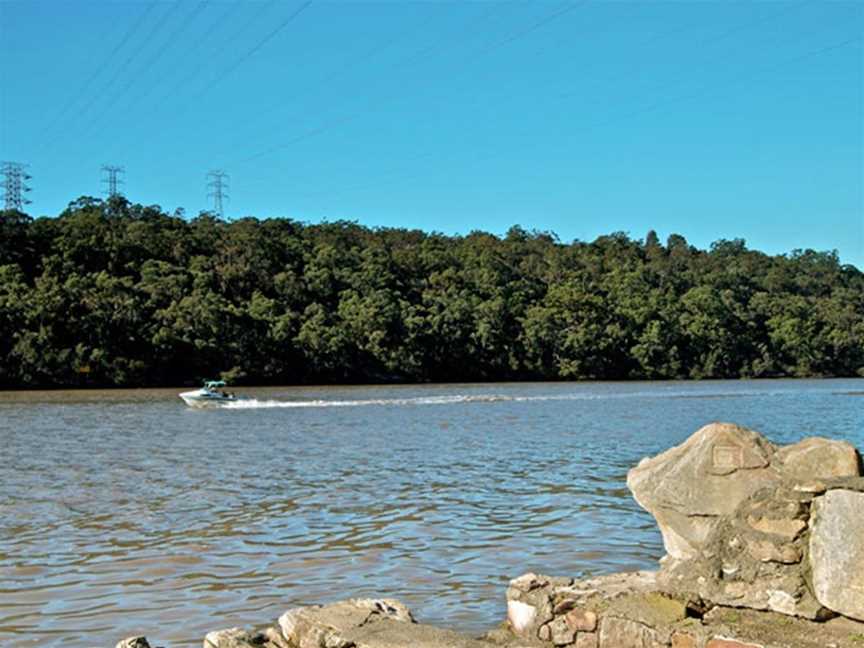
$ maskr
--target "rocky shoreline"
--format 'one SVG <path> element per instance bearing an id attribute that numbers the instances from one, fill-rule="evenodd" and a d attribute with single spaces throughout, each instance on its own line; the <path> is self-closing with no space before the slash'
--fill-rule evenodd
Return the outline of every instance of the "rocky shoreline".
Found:
<path id="1" fill-rule="evenodd" d="M 356 599 L 287 610 L 274 624 L 261 628 L 234 628 L 210 632 L 203 640 L 204 648 L 523 648 L 535 647 L 608 648 L 864 648 L 864 479 L 860 454 L 847 442 L 815 438 L 779 448 L 756 432 L 727 422 L 704 426 L 682 444 L 637 464 L 628 474 L 627 483 L 638 503 L 656 518 L 667 552 L 657 571 L 625 573 L 580 580 L 529 573 L 512 580 L 506 592 L 506 621 L 480 638 L 415 622 L 410 609 L 393 599 Z M 118 643 L 116 648 L 152 648 L 145 637 L 131 637 Z"/>

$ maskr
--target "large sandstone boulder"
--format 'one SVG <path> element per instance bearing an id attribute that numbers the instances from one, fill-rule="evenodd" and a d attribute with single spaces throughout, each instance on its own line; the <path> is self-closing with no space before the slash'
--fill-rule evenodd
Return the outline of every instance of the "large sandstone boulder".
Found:
<path id="1" fill-rule="evenodd" d="M 819 595 L 811 585 L 807 554 L 815 552 L 810 533 L 811 503 L 819 511 L 819 499 L 858 477 L 861 463 L 856 449 L 849 443 L 813 437 L 779 449 L 756 432 L 729 423 L 716 423 L 703 427 L 682 444 L 655 457 L 641 461 L 628 475 L 628 483 L 638 503 L 655 516 L 668 554 L 657 577 L 658 588 L 670 594 L 687 594 L 721 605 L 769 611 L 815 620 L 827 618 L 841 607 L 848 610 L 853 593 L 835 594 L 834 607 L 827 603 L 831 594 Z M 838 550 L 827 541 L 820 543 L 825 566 L 830 563 L 835 571 L 853 566 L 832 563 L 831 552 Z M 829 532 L 824 533 L 859 546 L 851 527 Z M 824 565 L 821 572 L 823 591 L 839 581 Z M 853 550 L 847 548 L 846 554 L 853 563 Z"/>
<path id="2" fill-rule="evenodd" d="M 644 459 L 628 473 L 627 483 L 637 502 L 654 516 L 660 529 L 668 556 L 677 562 L 699 557 L 719 520 L 732 515 L 741 503 L 759 490 L 784 484 L 811 484 L 815 481 L 859 475 L 859 459 L 855 448 L 846 442 L 814 438 L 779 449 L 757 432 L 731 423 L 712 423 L 700 429 L 683 443 L 652 458 Z"/>
<path id="3" fill-rule="evenodd" d="M 674 559 L 680 560 L 696 557 L 718 518 L 732 513 L 740 502 L 757 490 L 779 480 L 777 473 L 771 466 L 771 458 L 777 449 L 757 432 L 729 423 L 713 423 L 702 428 L 683 443 L 652 458 L 644 459 L 628 473 L 627 483 L 637 502 L 655 517 L 661 532 L 667 554 Z"/>
<path id="4" fill-rule="evenodd" d="M 809 558 L 812 569 L 813 588 L 817 599 L 826 607 L 843 615 L 864 621 L 864 493 L 850 490 L 831 490 L 814 502 L 810 518 Z"/>

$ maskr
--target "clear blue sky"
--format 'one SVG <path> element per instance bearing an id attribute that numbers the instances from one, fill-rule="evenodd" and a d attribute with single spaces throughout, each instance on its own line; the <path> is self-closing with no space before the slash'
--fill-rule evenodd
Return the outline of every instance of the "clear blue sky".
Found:
<path id="1" fill-rule="evenodd" d="M 640 239 L 652 227 L 663 237 L 676 232 L 703 248 L 719 238 L 745 238 L 749 246 L 776 254 L 797 248 L 838 249 L 842 261 L 864 268 L 864 79 L 864 2 L 787 1 L 567 2 L 332 2 L 316 1 L 178 2 L 0 0 L 0 159 L 30 163 L 33 215 L 55 215 L 79 194 L 100 195 L 101 164 L 125 165 L 125 192 L 132 201 L 195 213 L 207 208 L 205 173 L 219 167 L 230 173 L 231 197 L 225 215 L 286 216 L 309 222 L 344 218 L 372 226 L 406 226 L 457 234 L 480 228 L 501 234 L 513 224 L 556 232 L 564 242 L 622 230 Z"/>

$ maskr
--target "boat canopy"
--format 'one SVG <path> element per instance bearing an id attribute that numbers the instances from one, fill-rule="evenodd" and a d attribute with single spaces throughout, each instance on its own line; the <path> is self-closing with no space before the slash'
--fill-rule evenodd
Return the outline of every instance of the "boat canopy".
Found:
<path id="1" fill-rule="evenodd" d="M 219 380 L 215 380 L 211 381 L 206 381 L 204 384 L 205 387 L 210 389 L 227 386 L 226 385 L 225 381 Z"/>

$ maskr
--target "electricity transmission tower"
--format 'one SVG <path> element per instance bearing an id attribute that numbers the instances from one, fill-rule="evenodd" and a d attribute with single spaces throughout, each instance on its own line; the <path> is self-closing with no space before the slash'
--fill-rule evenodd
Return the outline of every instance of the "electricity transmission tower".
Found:
<path id="1" fill-rule="evenodd" d="M 227 173 L 221 170 L 212 170 L 207 173 L 207 177 L 208 198 L 213 197 L 213 212 L 220 218 L 224 217 L 223 201 L 229 200 L 228 191 L 228 185 L 229 177 Z"/>
<path id="2" fill-rule="evenodd" d="M 124 167 L 108 165 L 103 165 L 101 169 L 103 173 L 107 176 L 102 179 L 102 183 L 108 185 L 106 192 L 109 198 L 110 199 L 122 195 L 117 187 L 122 184 L 123 184 L 122 175 L 125 171 Z"/>
<path id="3" fill-rule="evenodd" d="M 32 190 L 26 183 L 33 177 L 25 172 L 26 165 L 14 162 L 2 162 L 0 165 L 0 174 L 3 178 L 2 187 L 4 193 L 5 209 L 21 211 L 23 206 L 32 202 L 23 195 Z"/>

